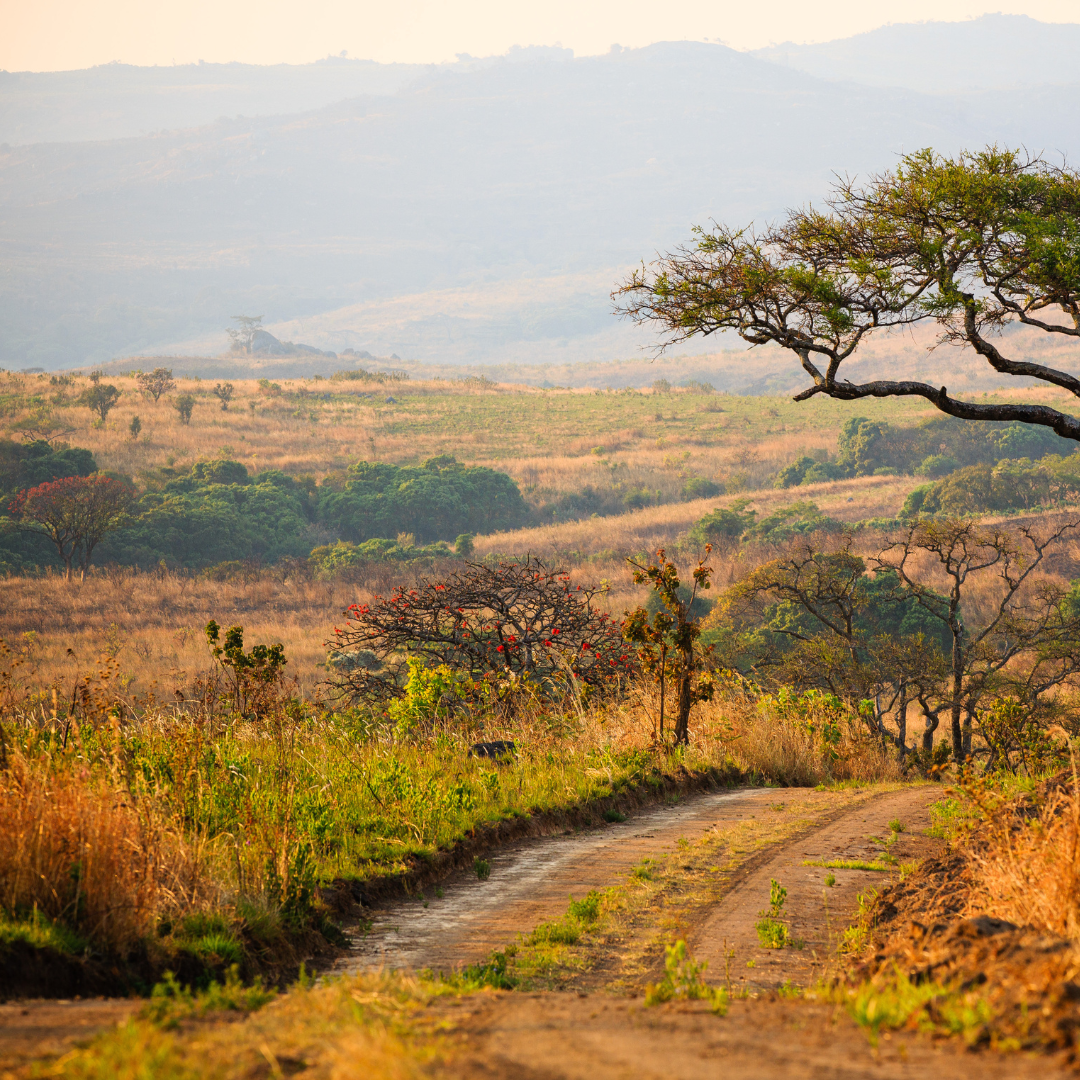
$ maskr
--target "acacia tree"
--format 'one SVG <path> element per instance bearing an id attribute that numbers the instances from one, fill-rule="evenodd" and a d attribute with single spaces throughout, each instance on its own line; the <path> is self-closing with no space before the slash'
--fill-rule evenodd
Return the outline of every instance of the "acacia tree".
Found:
<path id="1" fill-rule="evenodd" d="M 619 626 L 593 605 L 598 590 L 573 583 L 566 572 L 550 569 L 534 558 L 492 567 L 474 563 L 445 577 L 418 580 L 414 587 L 397 587 L 389 597 L 376 596 L 369 604 L 352 604 L 345 612 L 346 622 L 327 643 L 338 689 L 351 699 L 375 703 L 403 696 L 409 656 L 433 667 L 442 664 L 477 680 L 475 688 L 479 692 L 482 679 L 497 683 L 526 677 L 535 682 L 551 682 L 567 676 L 599 691 L 617 686 L 636 671 L 635 661 L 623 642 Z"/>
<path id="2" fill-rule="evenodd" d="M 902 761 L 906 753 L 908 704 L 935 691 L 945 674 L 940 625 L 922 609 L 894 571 L 884 569 L 871 577 L 866 561 L 851 550 L 851 537 L 846 537 L 837 549 L 823 552 L 810 543 L 795 545 L 786 555 L 759 566 L 722 596 L 715 620 L 734 631 L 734 640 L 727 644 L 730 663 L 781 686 L 827 690 L 858 710 L 874 734 L 895 744 Z M 893 714 L 897 729 L 895 737 L 885 728 L 885 716 Z"/>
<path id="3" fill-rule="evenodd" d="M 137 384 L 144 395 L 152 398 L 156 405 L 162 395 L 174 389 L 176 384 L 173 375 L 172 369 L 160 367 L 148 373 L 139 373 L 136 377 Z"/>
<path id="4" fill-rule="evenodd" d="M 234 352 L 251 353 L 255 337 L 262 329 L 261 323 L 262 316 L 250 316 L 238 315 L 231 318 L 239 325 L 233 328 L 229 328 L 227 332 L 232 343 L 231 347 Z"/>
<path id="5" fill-rule="evenodd" d="M 661 347 L 729 329 L 753 345 L 774 344 L 795 353 L 812 384 L 794 398 L 803 401 L 820 394 L 839 399 L 921 396 L 945 413 L 962 419 L 1018 421 L 1047 426 L 1065 438 L 1080 439 L 1080 419 L 1043 403 L 972 403 L 949 395 L 947 387 L 914 380 L 847 381 L 840 369 L 867 337 L 879 331 L 926 322 L 937 324 L 941 341 L 971 348 L 1002 374 L 1036 379 L 1080 396 L 1080 378 L 1040 363 L 1008 357 L 993 336 L 1013 322 L 1058 337 L 1080 339 L 1080 172 L 992 147 L 947 158 L 928 150 L 905 156 L 896 171 L 875 176 L 861 186 L 850 180 L 838 182 L 822 211 L 811 208 L 793 212 L 783 221 L 760 230 L 719 225 L 696 229 L 696 242 L 638 270 L 613 293 L 618 311 L 636 321 L 657 324 L 665 334 Z"/>
<path id="6" fill-rule="evenodd" d="M 12 517 L 28 530 L 45 537 L 52 542 L 65 566 L 68 581 L 73 578 L 73 566 L 78 566 L 82 580 L 95 547 L 105 535 L 121 527 L 127 520 L 133 500 L 133 494 L 126 484 L 100 474 L 84 477 L 70 477 L 42 484 L 19 493 L 9 506 Z"/>

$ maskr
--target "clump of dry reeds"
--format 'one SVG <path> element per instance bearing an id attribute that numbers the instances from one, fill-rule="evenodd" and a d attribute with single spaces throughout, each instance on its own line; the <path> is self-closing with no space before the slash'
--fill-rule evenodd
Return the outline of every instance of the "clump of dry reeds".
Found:
<path id="1" fill-rule="evenodd" d="M 149 933 L 162 913 L 211 900 L 212 883 L 202 879 L 191 845 L 169 826 L 150 803 L 137 803 L 125 788 L 99 772 L 95 774 L 74 758 L 63 761 L 27 758 L 16 750 L 8 753 L 7 769 L 0 773 L 0 909 L 24 915 L 35 912 L 70 927 L 79 935 L 121 957 Z"/>
<path id="2" fill-rule="evenodd" d="M 988 913 L 1014 923 L 1075 939 L 1080 937 L 1080 788 L 1074 775 L 1069 783 L 1047 784 L 1048 792 L 1031 816 L 1019 813 L 1015 802 L 984 809 L 988 827 L 966 853 L 972 877 L 968 910 L 970 914 Z"/>
<path id="3" fill-rule="evenodd" d="M 725 690 L 701 709 L 703 722 L 724 747 L 744 774 L 792 786 L 814 786 L 821 783 L 848 780 L 870 781 L 900 779 L 900 769 L 894 753 L 888 751 L 867 730 L 856 716 L 838 712 L 826 699 L 803 698 L 793 707 L 772 694 L 753 693 L 734 687 Z"/>

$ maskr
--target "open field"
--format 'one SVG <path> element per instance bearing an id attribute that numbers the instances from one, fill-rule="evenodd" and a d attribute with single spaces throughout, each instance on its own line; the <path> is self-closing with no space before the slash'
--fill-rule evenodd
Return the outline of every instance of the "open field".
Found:
<path id="1" fill-rule="evenodd" d="M 66 442 L 92 450 L 102 468 L 130 475 L 140 487 L 153 482 L 154 470 L 223 456 L 240 461 L 253 473 L 270 468 L 319 480 L 359 459 L 415 465 L 440 454 L 452 454 L 464 463 L 489 466 L 512 475 L 530 504 L 537 508 L 587 489 L 645 490 L 648 501 L 679 502 L 685 481 L 696 476 L 722 485 L 728 492 L 761 489 L 781 467 L 803 454 L 822 457 L 835 451 L 839 425 L 852 414 L 909 426 L 935 412 L 917 401 L 865 401 L 853 405 L 819 398 L 803 403 L 772 397 L 745 398 L 680 389 L 567 390 L 443 381 L 366 382 L 319 379 L 294 380 L 262 387 L 255 380 L 237 381 L 229 411 L 222 411 L 208 381 L 179 379 L 176 394 L 192 394 L 197 400 L 190 424 L 183 424 L 167 396 L 157 404 L 142 399 L 133 377 L 107 376 L 123 394 L 103 425 L 74 400 L 89 383 L 80 377 L 68 386 L 54 386 L 47 376 L 0 374 L 0 432 L 9 436 L 46 421 L 65 433 Z M 1061 403 L 1061 391 L 1022 390 L 1027 399 Z M 130 419 L 138 414 L 143 428 L 136 439 L 129 434 Z M 853 516 L 874 516 L 871 507 L 862 513 L 856 492 Z"/>

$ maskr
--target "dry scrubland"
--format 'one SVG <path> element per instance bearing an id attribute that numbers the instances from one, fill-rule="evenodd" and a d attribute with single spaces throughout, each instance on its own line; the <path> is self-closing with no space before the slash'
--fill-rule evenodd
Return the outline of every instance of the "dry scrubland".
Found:
<path id="1" fill-rule="evenodd" d="M 895 514 L 913 481 L 903 478 L 874 478 L 800 488 L 797 494 L 755 488 L 799 453 L 833 451 L 846 408 L 818 400 L 799 407 L 787 400 L 686 392 L 555 390 L 504 386 L 482 389 L 460 382 L 293 380 L 261 388 L 256 380 L 238 381 L 229 411 L 222 410 L 209 381 L 179 379 L 176 390 L 156 404 L 141 397 L 133 377 L 107 375 L 123 394 L 103 425 L 84 407 L 71 404 L 89 381 L 58 387 L 45 376 L 2 374 L 0 404 L 7 435 L 45 413 L 70 430 L 64 440 L 92 450 L 102 468 L 130 475 L 141 488 L 162 465 L 177 467 L 219 456 L 241 460 L 252 472 L 271 468 L 319 478 L 360 458 L 408 464 L 449 452 L 465 463 L 487 465 L 511 474 L 532 504 L 614 481 L 660 493 L 664 504 L 625 514 L 556 524 L 477 538 L 477 555 L 531 553 L 573 564 L 576 579 L 611 582 L 607 605 L 618 614 L 644 596 L 631 582 L 622 555 L 668 545 L 699 517 L 736 496 L 681 502 L 678 493 L 690 475 L 715 481 L 748 496 L 760 513 L 798 498 L 811 498 L 840 520 Z M 392 568 L 376 569 L 364 580 L 322 582 L 290 567 L 261 569 L 223 583 L 184 575 L 98 568 L 84 583 L 69 584 L 56 577 L 5 580 L 0 608 L 0 637 L 26 651 L 44 685 L 69 686 L 104 653 L 116 659 L 132 693 L 184 689 L 208 661 L 201 629 L 212 617 L 224 625 L 243 624 L 251 641 L 282 641 L 304 691 L 312 694 L 323 675 L 324 643 L 343 607 L 391 588 L 399 573 Z M 186 392 L 198 398 L 190 424 L 182 424 L 171 399 Z M 136 414 L 144 426 L 136 439 L 127 430 Z M 868 403 L 868 415 L 887 415 L 880 403 Z"/>
<path id="2" fill-rule="evenodd" d="M 155 979 L 167 966 L 199 979 L 237 962 L 243 975 L 279 977 L 335 936 L 325 918 L 360 885 L 405 875 L 414 883 L 437 880 L 441 854 L 496 823 L 538 814 L 594 816 L 656 796 L 671 782 L 765 781 L 802 785 L 897 780 L 897 760 L 849 709 L 837 714 L 826 701 L 750 692 L 733 681 L 692 712 L 690 747 L 674 751 L 656 743 L 657 695 L 641 685 L 620 701 L 519 701 L 515 708 L 466 714 L 403 738 L 359 712 L 321 713 L 311 703 L 326 672 L 324 643 L 342 607 L 393 587 L 402 570 L 388 564 L 329 581 L 294 563 L 242 571 L 229 578 L 105 568 L 74 584 L 54 576 L 1 582 L 0 635 L 16 650 L 3 658 L 6 737 L 0 795 L 0 961 L 8 981 L 26 976 L 19 957 L 36 948 L 75 958 L 89 952 L 115 966 L 102 980 Z M 477 389 L 447 384 L 294 384 L 275 397 L 245 382 L 227 413 L 203 395 L 188 428 L 169 406 L 136 401 L 132 384 L 113 378 L 126 392 L 106 425 L 91 427 L 85 409 L 70 409 L 71 443 L 92 448 L 103 466 L 134 475 L 223 453 L 249 466 L 320 476 L 361 456 L 409 464 L 444 452 L 509 471 L 533 500 L 578 489 L 621 466 L 673 500 L 629 514 L 549 525 L 476 539 L 478 555 L 530 552 L 568 564 L 574 579 L 609 582 L 605 603 L 616 613 L 643 600 L 620 556 L 669 544 L 704 513 L 737 497 L 749 498 L 760 514 L 805 497 L 845 521 L 894 515 L 914 479 L 879 477 L 780 491 L 754 486 L 799 453 L 833 449 L 847 407 L 697 394 Z M 1055 1047 L 1078 1025 L 1061 993 L 1079 920 L 1080 796 L 1068 781 L 1040 792 L 1030 780 L 1011 784 L 1009 799 L 968 776 L 939 815 L 951 832 L 953 860 L 904 876 L 847 937 L 882 957 L 827 994 L 873 1033 L 906 1025 L 1010 1046 Z M 387 1075 L 417 1075 L 446 1049 L 416 1015 L 439 996 L 499 984 L 498 968 L 482 968 L 449 985 L 367 977 L 294 993 L 263 1015 L 267 995 L 232 984 L 198 1000 L 175 990 L 151 1000 L 142 1018 L 57 1064 L 55 1074 L 88 1077 L 172 1069 L 175 1075 L 277 1073 L 273 1047 L 299 1046 L 296 1059 L 327 1060 L 328 1075 L 361 1059 Z M 306 706 L 290 704 L 292 685 L 255 720 L 230 714 L 218 695 L 202 628 L 209 619 L 245 625 L 247 643 L 282 641 Z M 1028 964 L 1025 998 L 1009 970 L 977 1001 L 963 973 L 994 971 L 995 956 L 971 951 L 951 919 L 986 915 L 1013 919 L 1031 931 L 1009 931 L 1010 964 L 1053 953 L 1053 963 Z M 781 549 L 749 542 L 723 547 L 711 559 L 721 588 Z M 943 929 L 914 944 L 888 921 L 893 909 L 916 919 L 945 902 Z M 741 489 L 721 498 L 680 503 L 673 494 L 688 474 Z M 518 757 L 498 765 L 468 756 L 471 740 L 514 738 Z M 1045 576 L 1062 583 L 1080 576 L 1080 540 L 1073 540 L 1048 563 Z M 254 1013 L 238 1036 L 188 1021 L 224 1009 Z M 969 590 L 966 613 L 977 622 L 997 601 L 991 585 Z M 862 413 L 913 423 L 921 410 L 871 403 Z M 877 551 L 883 537 L 867 529 L 854 536 L 857 551 Z M 65 697 L 82 685 L 79 719 L 70 723 Z M 915 985 L 929 954 L 940 975 Z M 136 412 L 145 432 L 133 441 L 125 428 Z M 34 378 L 8 379 L 24 395 Z M 207 384 L 189 382 L 178 389 L 206 393 Z"/>
<path id="3" fill-rule="evenodd" d="M 78 681 L 98 669 L 102 656 L 115 660 L 120 687 L 131 698 L 152 692 L 171 701 L 178 690 L 185 695 L 210 662 L 203 629 L 212 618 L 224 625 L 243 625 L 247 644 L 282 642 L 289 660 L 288 671 L 306 697 L 325 694 L 327 643 L 346 606 L 384 595 L 413 572 L 393 563 L 376 565 L 360 576 L 319 579 L 301 565 L 254 568 L 217 582 L 210 577 L 167 571 L 140 572 L 123 567 L 99 568 L 84 581 L 67 582 L 58 573 L 36 578 L 9 578 L 1 582 L 0 635 L 24 659 L 19 678 L 69 697 Z M 477 538 L 477 554 L 531 552 L 568 568 L 573 581 L 584 584 L 606 583 L 611 587 L 599 601 L 615 616 L 646 601 L 647 587 L 634 584 L 621 552 L 646 551 L 668 543 L 713 505 L 704 501 L 643 510 L 623 517 L 575 522 Z M 762 562 L 782 554 L 785 548 L 759 542 L 718 548 L 710 558 L 717 590 L 732 584 Z M 816 499 L 823 510 L 843 519 L 848 490 L 864 488 L 884 499 L 899 486 L 896 478 L 867 479 L 819 486 L 838 490 Z M 1039 577 L 1062 585 L 1080 577 L 1080 536 L 1062 544 Z M 999 596 L 991 579 L 976 578 L 968 585 L 966 605 L 975 619 L 990 615 Z M 870 555 L 878 551 L 887 537 L 869 530 L 855 536 L 855 550 Z M 1045 529 L 1071 516 L 1059 513 L 1007 519 L 1010 527 L 1028 523 Z M 943 589 L 947 584 L 925 554 L 911 564 L 923 579 Z M 789 492 L 767 491 L 754 500 L 764 510 L 784 501 Z M 460 564 L 434 562 L 423 573 L 456 569 Z M 689 558 L 678 560 L 682 573 L 690 572 Z"/>

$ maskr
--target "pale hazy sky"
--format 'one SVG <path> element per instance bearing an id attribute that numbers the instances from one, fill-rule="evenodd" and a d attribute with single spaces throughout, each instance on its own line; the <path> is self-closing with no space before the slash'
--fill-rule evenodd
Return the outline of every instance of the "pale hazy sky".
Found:
<path id="1" fill-rule="evenodd" d="M 606 52 L 612 43 L 636 47 L 663 40 L 717 40 L 736 48 L 753 48 L 784 41 L 806 42 L 845 37 L 889 23 L 962 20 L 992 11 L 1027 15 L 1048 22 L 1080 22 L 1080 0 L 1030 0 L 1012 4 L 981 0 L 903 0 L 889 4 L 864 0 L 683 0 L 665 4 L 650 0 L 551 0 L 530 4 L 501 0 L 111 0 L 0 0 L 0 68 L 10 71 L 76 69 L 113 61 L 144 65 L 233 60 L 259 64 L 307 62 L 347 50 L 349 56 L 384 61 L 437 62 L 453 60 L 457 52 L 482 56 L 502 53 L 514 45 L 563 45 L 582 55 Z"/>

